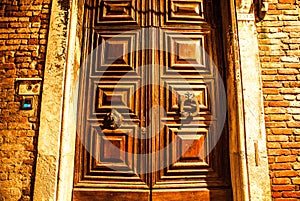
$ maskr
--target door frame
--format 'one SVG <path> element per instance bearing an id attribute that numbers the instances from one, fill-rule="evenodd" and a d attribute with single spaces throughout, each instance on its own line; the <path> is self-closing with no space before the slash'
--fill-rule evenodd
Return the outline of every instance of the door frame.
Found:
<path id="1" fill-rule="evenodd" d="M 66 201 L 71 200 L 73 181 L 76 128 L 76 122 L 77 116 L 76 112 L 78 95 L 80 61 L 81 55 L 81 47 L 84 0 L 52 0 L 51 12 L 43 87 L 37 153 L 33 200 L 53 200 Z M 226 64 L 226 76 L 228 111 L 230 164 L 233 195 L 235 201 L 259 200 L 264 201 L 271 200 L 270 182 L 267 156 L 266 137 L 263 108 L 262 89 L 257 37 L 253 7 L 253 0 L 231 0 L 227 2 L 222 1 L 223 34 Z"/>

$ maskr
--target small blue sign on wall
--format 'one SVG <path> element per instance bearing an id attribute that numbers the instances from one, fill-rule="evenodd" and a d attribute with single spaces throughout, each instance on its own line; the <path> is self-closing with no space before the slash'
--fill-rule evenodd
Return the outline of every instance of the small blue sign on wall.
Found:
<path id="1" fill-rule="evenodd" d="M 33 102 L 33 98 L 24 98 L 22 102 L 21 103 L 21 109 L 24 110 L 31 110 L 32 108 Z"/>

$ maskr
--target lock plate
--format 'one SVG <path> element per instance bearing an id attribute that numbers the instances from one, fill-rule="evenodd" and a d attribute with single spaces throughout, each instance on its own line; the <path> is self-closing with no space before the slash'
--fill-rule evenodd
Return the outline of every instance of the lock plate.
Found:
<path id="1" fill-rule="evenodd" d="M 41 84 L 41 79 L 39 78 L 17 78 L 18 86 L 18 94 L 21 95 L 38 95 L 40 94 Z"/>

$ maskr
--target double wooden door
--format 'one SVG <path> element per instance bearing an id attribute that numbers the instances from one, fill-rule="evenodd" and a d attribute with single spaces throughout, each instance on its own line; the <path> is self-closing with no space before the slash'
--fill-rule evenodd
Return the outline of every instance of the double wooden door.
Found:
<path id="1" fill-rule="evenodd" d="M 73 200 L 107 200 L 111 201 L 134 200 L 144 201 L 173 200 L 221 200 L 232 200 L 231 193 L 228 148 L 228 138 L 226 130 L 226 102 L 222 80 L 223 69 L 220 15 L 219 1 L 202 0 L 86 0 L 85 5 L 80 91 L 78 101 L 78 111 Z"/>

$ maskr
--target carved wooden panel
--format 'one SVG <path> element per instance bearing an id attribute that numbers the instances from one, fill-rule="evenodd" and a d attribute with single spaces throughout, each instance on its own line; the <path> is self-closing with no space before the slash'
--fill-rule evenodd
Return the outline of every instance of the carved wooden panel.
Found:
<path id="1" fill-rule="evenodd" d="M 100 79 L 96 77 L 90 80 L 89 87 L 85 93 L 86 98 L 88 103 L 87 116 L 89 120 L 97 121 L 100 117 L 102 119 L 105 115 L 113 109 L 115 109 L 120 112 L 125 120 L 140 120 L 140 112 L 139 112 L 142 99 L 141 100 L 141 96 L 140 79 L 125 80 L 117 81 Z"/>
<path id="2" fill-rule="evenodd" d="M 205 81 L 195 80 L 179 80 L 181 79 L 174 80 L 170 80 L 166 79 L 164 82 L 164 94 L 166 94 L 165 99 L 166 100 L 165 105 L 165 110 L 168 117 L 172 117 L 180 115 L 179 113 L 180 105 L 180 97 L 185 95 L 187 92 L 191 92 L 196 98 L 199 103 L 199 112 L 198 116 L 193 119 L 198 120 L 213 120 L 215 115 L 215 88 L 213 88 L 214 80 L 210 79 L 206 79 Z"/>
<path id="3" fill-rule="evenodd" d="M 143 187 L 146 187 L 145 181 L 145 177 L 137 173 L 143 168 L 145 168 L 145 164 L 140 159 L 138 155 L 144 153 L 145 149 L 142 147 L 144 143 L 139 137 L 138 127 L 136 125 L 124 126 L 116 130 L 111 130 L 107 129 L 101 130 L 97 124 L 93 123 L 87 125 L 86 136 L 81 137 L 86 140 L 83 158 L 83 165 L 81 175 L 82 175 L 76 183 L 75 187 L 84 187 L 93 186 L 104 187 L 108 185 L 119 187 L 123 183 L 129 186 L 131 185 Z"/>
<path id="4" fill-rule="evenodd" d="M 215 186 L 223 186 L 226 182 L 223 175 L 218 172 L 221 168 L 217 158 L 213 157 L 211 144 L 213 144 L 215 132 L 214 123 L 212 122 L 204 122 L 203 124 L 199 123 L 194 125 L 188 125 L 184 126 L 179 124 L 165 124 L 164 129 L 160 132 L 161 143 L 160 147 L 165 147 L 165 153 L 160 155 L 160 159 L 158 161 L 160 167 L 167 167 L 161 171 L 157 176 L 154 188 L 169 188 L 190 187 L 197 188 L 204 187 L 208 185 L 212 187 Z M 162 163 L 166 163 L 166 165 L 160 164 Z M 167 163 L 171 163 L 171 165 L 167 165 Z"/>
<path id="5" fill-rule="evenodd" d="M 203 0 L 164 0 L 163 5 L 165 5 L 161 7 L 161 11 L 164 13 L 164 17 L 165 19 L 163 23 L 165 25 L 173 25 L 175 26 L 179 24 L 194 24 L 196 25 L 205 21 L 205 11 L 206 13 L 205 7 L 205 3 L 207 3 Z"/>
<path id="6" fill-rule="evenodd" d="M 177 23 L 183 21 L 183 22 L 204 20 L 202 19 L 204 19 L 203 11 L 204 13 L 203 6 L 203 0 L 193 0 L 189 1 L 185 0 L 167 0 L 168 8 L 169 6 L 168 18 L 167 22 L 172 22 L 172 21 Z"/>
<path id="7" fill-rule="evenodd" d="M 104 113 L 102 112 L 108 111 L 112 109 L 116 109 L 124 114 L 134 115 L 137 116 L 138 114 L 137 110 L 138 108 L 138 97 L 139 99 L 138 92 L 139 94 L 138 87 L 138 82 L 131 81 L 133 82 L 125 82 L 115 83 L 109 82 L 99 83 L 97 91 L 96 99 L 96 111 L 100 112 Z"/>
<path id="8" fill-rule="evenodd" d="M 132 24 L 136 25 L 140 23 L 138 17 L 139 15 L 138 10 L 140 10 L 140 0 L 122 0 L 124 1 L 118 0 L 97 0 L 97 6 L 96 15 L 95 26 L 97 26 L 105 24 Z"/>
<path id="9" fill-rule="evenodd" d="M 166 75 L 171 75 L 175 73 L 187 74 L 188 73 L 200 73 L 206 76 L 211 76 L 213 73 L 213 68 L 215 64 L 212 61 L 212 46 L 210 38 L 210 31 L 205 31 L 201 32 L 185 32 L 181 33 L 177 32 L 164 32 L 164 48 L 167 50 L 164 55 L 166 63 L 165 64 L 165 71 Z"/>
<path id="10" fill-rule="evenodd" d="M 131 32 L 109 32 L 111 33 L 96 32 L 95 35 L 94 51 L 95 57 L 91 54 L 91 59 L 94 64 L 95 62 L 96 67 L 94 73 L 98 75 L 124 74 L 126 73 L 132 75 L 139 75 L 139 70 L 138 65 L 139 60 L 136 59 L 139 47 L 139 31 L 133 31 Z"/>
<path id="11" fill-rule="evenodd" d="M 167 146 L 173 142 L 175 146 L 172 146 L 167 154 L 168 159 L 175 162 L 170 166 L 166 172 L 167 175 L 171 175 L 179 169 L 182 168 L 188 168 L 194 167 L 196 171 L 200 171 L 201 167 L 209 167 L 209 155 L 208 157 L 209 149 L 207 139 L 208 132 L 207 128 L 196 128 L 188 129 L 184 130 L 184 127 L 181 131 L 178 127 L 170 126 L 166 125 L 165 129 L 166 137 L 165 146 Z"/>

